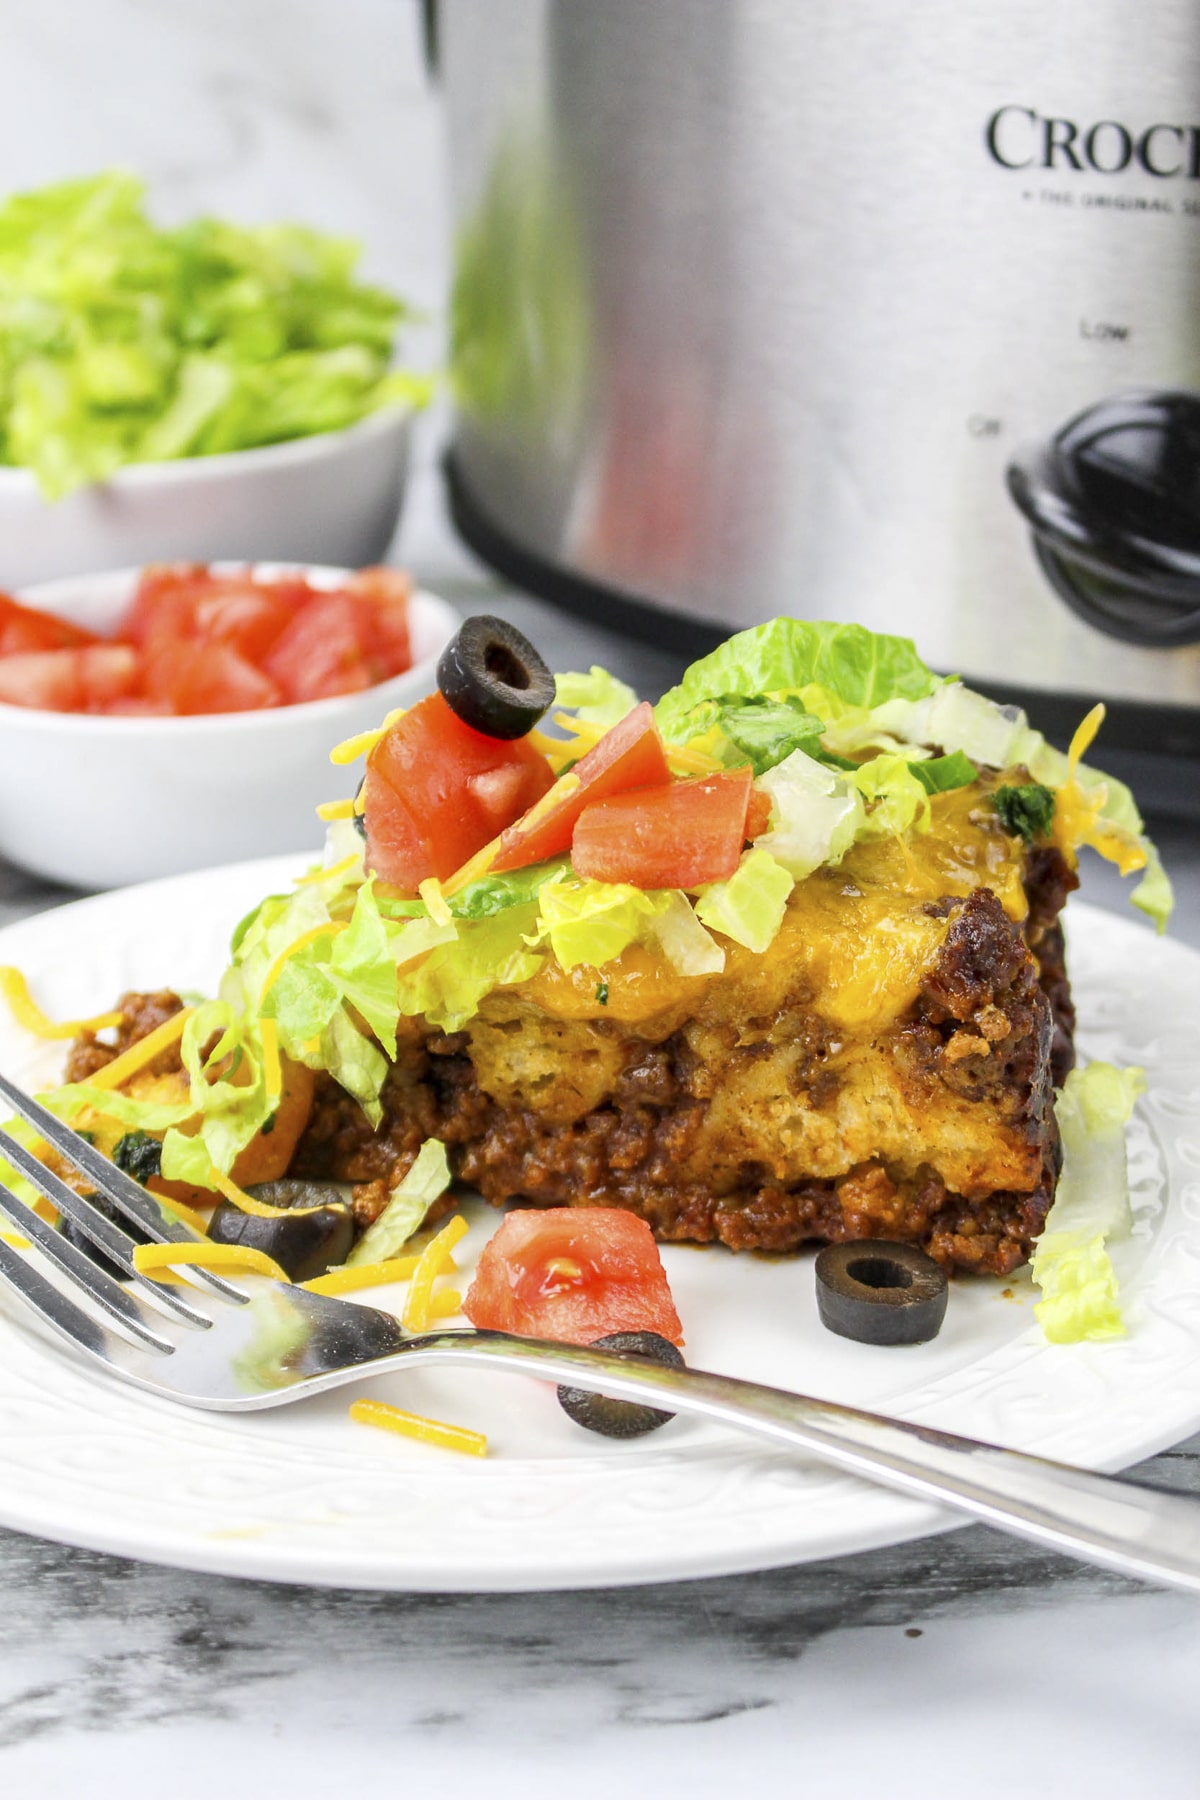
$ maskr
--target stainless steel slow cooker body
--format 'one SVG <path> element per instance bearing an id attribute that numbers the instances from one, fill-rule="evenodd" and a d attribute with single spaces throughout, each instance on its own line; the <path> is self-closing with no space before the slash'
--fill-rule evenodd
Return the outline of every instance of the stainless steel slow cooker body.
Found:
<path id="1" fill-rule="evenodd" d="M 455 235 L 452 352 L 456 413 L 450 475 L 459 524 L 492 558 L 557 597 L 663 632 L 746 625 L 782 611 L 911 633 L 930 662 L 999 688 L 1118 700 L 1143 747 L 1200 748 L 1200 469 L 1192 452 L 1200 403 L 1200 13 L 1186 0 L 1152 0 L 1134 16 L 1116 0 L 1046 6 L 1043 0 L 928 0 L 908 10 L 864 0 L 442 0 L 438 50 L 448 109 Z M 1136 593 L 1124 589 L 1125 568 L 1163 570 Z M 1074 508 L 1066 550 L 1053 529 Z"/>

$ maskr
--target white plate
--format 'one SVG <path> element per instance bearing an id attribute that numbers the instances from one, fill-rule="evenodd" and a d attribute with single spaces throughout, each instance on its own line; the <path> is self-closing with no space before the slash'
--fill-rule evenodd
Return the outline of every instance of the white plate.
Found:
<path id="1" fill-rule="evenodd" d="M 4 1299 L 0 1316 L 0 1523 L 64 1541 L 200 1570 L 292 1581 L 382 1589 L 503 1590 L 606 1585 L 761 1569 L 866 1548 L 947 1528 L 950 1515 L 689 1420 L 627 1445 L 590 1438 L 567 1423 L 548 1387 L 510 1376 L 441 1369 L 379 1379 L 370 1391 L 417 1411 L 487 1430 L 493 1453 L 480 1463 L 350 1424 L 345 1410 L 357 1387 L 274 1412 L 229 1417 L 190 1412 L 105 1381 L 52 1345 Z M 663 1253 L 694 1364 L 901 1414 L 941 1427 L 1104 1469 L 1120 1468 L 1189 1434 L 1200 1421 L 1200 958 L 1127 921 L 1078 905 L 1071 915 L 1071 957 L 1085 1054 L 1144 1064 L 1150 1084 L 1134 1133 L 1132 1162 L 1139 1223 L 1121 1268 L 1131 1332 L 1123 1342 L 1053 1348 L 1040 1337 L 1026 1280 L 956 1282 L 942 1335 L 929 1346 L 891 1351 L 855 1345 L 827 1334 L 816 1320 L 810 1257 L 782 1262 L 671 1246 Z M 0 962 L 20 964 L 47 1010 L 62 1016 L 103 1008 L 127 987 L 213 988 L 233 922 L 304 865 L 296 857 L 203 872 L 84 901 L 0 931 Z M 29 1085 L 55 1080 L 63 1054 L 0 1020 L 0 1068 Z M 480 1205 L 466 1251 L 479 1248 L 496 1216 Z"/>

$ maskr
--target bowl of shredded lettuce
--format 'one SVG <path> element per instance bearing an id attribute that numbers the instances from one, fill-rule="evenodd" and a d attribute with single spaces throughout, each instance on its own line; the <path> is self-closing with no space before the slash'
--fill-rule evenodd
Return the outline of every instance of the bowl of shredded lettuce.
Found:
<path id="1" fill-rule="evenodd" d="M 409 309 L 402 299 L 357 278 L 358 244 L 297 224 L 245 226 L 206 216 L 166 228 L 150 220 L 141 181 L 121 170 L 14 194 L 0 206 L 0 587 L 100 568 L 167 559 L 280 559 L 352 566 L 380 559 L 394 531 L 403 497 L 411 416 L 427 397 L 428 381 L 395 365 L 396 340 Z"/>

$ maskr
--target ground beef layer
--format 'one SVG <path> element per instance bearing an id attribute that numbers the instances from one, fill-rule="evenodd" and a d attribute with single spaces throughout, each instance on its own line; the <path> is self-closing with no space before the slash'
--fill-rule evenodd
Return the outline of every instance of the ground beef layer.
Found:
<path id="1" fill-rule="evenodd" d="M 330 1077 L 320 1076 L 288 1173 L 351 1183 L 361 1223 L 375 1219 L 428 1135 L 445 1140 L 455 1174 L 497 1204 L 622 1206 L 646 1218 L 661 1239 L 787 1253 L 809 1242 L 889 1238 L 918 1242 L 947 1267 L 1004 1275 L 1026 1259 L 1052 1201 L 1060 1158 L 1052 1095 L 1071 1065 L 1074 1021 L 1058 914 L 1077 878 L 1055 848 L 1015 846 L 973 791 L 940 797 L 936 830 L 919 838 L 858 845 L 839 868 L 820 871 L 796 888 L 776 942 L 761 956 L 730 946 L 724 974 L 685 980 L 636 947 L 603 972 L 547 968 L 523 986 L 493 992 L 466 1028 L 452 1035 L 404 1019 L 377 1130 Z M 121 1033 L 110 1048 L 86 1033 L 72 1051 L 68 1078 L 83 1078 L 179 1008 L 175 994 L 125 995 Z M 145 1079 L 178 1068 L 178 1047 L 165 1053 Z"/>
<path id="2" fill-rule="evenodd" d="M 1052 1200 L 1060 1161 L 1052 1092 L 1071 1064 L 1073 1018 L 1057 914 L 1075 878 L 1056 851 L 1030 854 L 1021 872 L 1030 910 L 1019 927 L 990 888 L 908 902 L 902 938 L 893 913 L 875 920 L 898 987 L 913 978 L 913 991 L 892 1015 L 868 994 L 865 1023 L 850 1004 L 862 985 L 862 956 L 834 958 L 833 976 L 813 953 L 814 913 L 808 902 L 793 911 L 767 957 L 732 954 L 726 974 L 679 994 L 659 994 L 648 1013 L 629 1003 L 622 1018 L 598 1016 L 594 982 L 544 981 L 491 996 L 469 1028 L 449 1036 L 413 1024 L 384 1088 L 384 1125 L 371 1132 L 356 1105 L 328 1081 L 319 1084 L 312 1118 L 292 1164 L 296 1173 L 353 1181 L 360 1217 L 374 1217 L 428 1134 L 446 1141 L 455 1173 L 497 1204 L 618 1205 L 644 1216 L 661 1239 L 788 1253 L 809 1242 L 882 1237 L 918 1242 L 947 1267 L 1004 1275 L 1026 1259 Z M 823 883 L 840 914 L 871 892 L 831 870 Z"/>

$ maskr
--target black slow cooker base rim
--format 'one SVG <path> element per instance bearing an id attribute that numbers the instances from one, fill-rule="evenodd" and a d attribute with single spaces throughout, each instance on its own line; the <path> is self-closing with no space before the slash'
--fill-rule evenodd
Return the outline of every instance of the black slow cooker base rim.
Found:
<path id="1" fill-rule="evenodd" d="M 649 599 L 582 577 L 532 552 L 508 535 L 473 497 L 452 448 L 443 459 L 451 520 L 466 545 L 507 581 L 573 614 L 687 657 L 702 656 L 728 637 L 730 629 L 690 614 L 669 611 Z M 995 684 L 984 677 L 966 675 L 973 687 L 996 701 L 1023 706 L 1033 724 L 1053 742 L 1065 746 L 1083 714 L 1100 699 L 1107 705 L 1104 746 L 1133 754 L 1138 760 L 1138 799 L 1145 807 L 1159 805 L 1176 816 L 1200 817 L 1200 797 L 1190 804 L 1176 767 L 1179 759 L 1200 759 L 1200 708 L 1169 701 L 1154 704 L 1119 699 L 1087 690 L 1064 692 Z"/>

